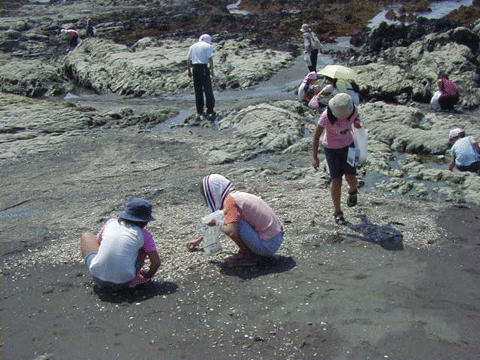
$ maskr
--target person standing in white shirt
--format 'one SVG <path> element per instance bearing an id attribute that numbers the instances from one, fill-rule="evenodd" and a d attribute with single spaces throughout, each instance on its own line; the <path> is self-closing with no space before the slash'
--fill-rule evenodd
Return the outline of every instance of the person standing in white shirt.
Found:
<path id="1" fill-rule="evenodd" d="M 208 119 L 213 121 L 217 115 L 214 110 L 215 102 L 212 86 L 211 77 L 214 77 L 213 60 L 214 51 L 212 45 L 212 40 L 211 36 L 207 34 L 203 34 L 196 43 L 192 45 L 189 49 L 187 57 L 187 62 L 188 76 L 193 78 L 196 104 L 196 108 L 198 116 L 205 115 Z M 207 111 L 204 115 L 204 104 L 206 104 Z M 205 95 L 205 103 L 204 100 L 204 93 Z"/>

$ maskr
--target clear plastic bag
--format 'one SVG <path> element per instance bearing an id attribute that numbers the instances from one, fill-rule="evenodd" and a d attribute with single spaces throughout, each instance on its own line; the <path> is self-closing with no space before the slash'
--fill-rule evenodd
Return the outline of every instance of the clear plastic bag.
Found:
<path id="1" fill-rule="evenodd" d="M 304 53 L 304 59 L 307 65 L 308 66 L 312 66 L 311 57 L 310 58 L 310 53 Z"/>
<path id="2" fill-rule="evenodd" d="M 318 109 L 319 107 L 318 96 L 314 96 L 310 101 L 308 104 L 308 107 L 312 109 Z"/>
<path id="3" fill-rule="evenodd" d="M 221 250 L 221 245 L 219 239 L 221 234 L 224 221 L 224 215 L 222 210 L 218 210 L 202 218 L 203 229 L 204 241 L 204 251 L 208 254 L 212 254 Z M 214 218 L 218 223 L 214 226 L 208 226 L 207 224 L 211 222 Z"/>
<path id="4" fill-rule="evenodd" d="M 364 128 L 359 129 L 355 127 L 353 127 L 354 138 L 355 146 L 359 151 L 358 164 L 362 164 L 368 161 L 368 129 Z"/>
<path id="5" fill-rule="evenodd" d="M 433 109 L 437 110 L 441 110 L 441 105 L 440 107 L 439 101 L 441 94 L 441 92 L 440 91 L 436 91 L 432 97 L 430 104 Z"/>

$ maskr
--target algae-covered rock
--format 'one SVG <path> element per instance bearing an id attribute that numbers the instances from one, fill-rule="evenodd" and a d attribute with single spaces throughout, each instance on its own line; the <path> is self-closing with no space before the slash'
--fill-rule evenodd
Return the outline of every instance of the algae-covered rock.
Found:
<path id="1" fill-rule="evenodd" d="M 438 90 L 436 80 L 440 73 L 447 73 L 450 79 L 458 85 L 461 94 L 460 105 L 467 109 L 474 109 L 480 107 L 480 89 L 478 85 L 480 78 L 476 56 L 478 50 L 480 38 L 474 32 L 462 27 L 429 33 L 415 32 L 415 26 L 423 26 L 416 23 L 409 26 L 401 25 L 387 25 L 383 23 L 379 27 L 372 30 L 368 33 L 365 45 L 357 52 L 353 51 L 353 55 L 347 60 L 359 74 L 357 81 L 365 100 L 371 99 L 404 104 L 413 101 L 428 103 L 434 92 Z M 412 35 L 411 39 L 405 40 L 401 35 L 399 28 L 405 33 Z M 385 40 L 392 36 L 398 41 L 388 44 Z M 371 49 L 374 44 L 382 44 L 376 52 Z"/>
<path id="2" fill-rule="evenodd" d="M 197 40 L 175 41 L 171 40 L 159 41 L 149 38 L 141 39 L 131 48 L 102 39 L 91 38 L 86 40 L 79 46 L 65 57 L 63 64 L 64 73 L 82 86 L 93 89 L 98 93 L 114 93 L 138 96 L 146 94 L 151 95 L 162 95 L 189 91 L 193 91 L 192 80 L 187 76 L 186 65 L 188 49 Z M 214 43 L 214 85 L 221 89 L 236 88 L 245 88 L 269 78 L 281 68 L 292 62 L 294 58 L 289 53 L 271 50 L 266 51 L 252 47 L 247 39 L 240 42 L 228 40 Z"/>
<path id="3" fill-rule="evenodd" d="M 232 112 L 221 121 L 220 126 L 220 130 L 232 130 L 231 140 L 217 144 L 204 152 L 208 163 L 220 163 L 233 161 L 242 158 L 252 158 L 262 153 L 275 152 L 280 152 L 303 139 L 303 129 L 306 123 L 302 107 L 297 101 L 284 101 L 271 104 L 267 103 L 248 107 L 239 111 Z"/>
<path id="4" fill-rule="evenodd" d="M 40 60 L 21 60 L 9 62 L 0 67 L 0 91 L 9 93 L 26 95 L 32 97 L 38 97 L 62 94 L 70 89 L 71 86 L 66 78 L 62 74 L 59 68 Z"/>
<path id="5" fill-rule="evenodd" d="M 112 127 L 112 126 L 131 127 L 135 125 L 141 128 L 150 127 L 173 116 L 177 113 L 168 109 L 154 108 L 141 114 L 135 112 L 130 108 L 123 108 L 102 113 L 92 108 L 78 106 L 70 102 L 53 102 L 8 94 L 0 93 L 0 110 L 2 117 L 0 124 L 0 159 L 7 159 L 20 158 L 25 155 L 53 151 L 69 139 L 83 133 L 87 136 L 94 128 L 105 126 Z"/>

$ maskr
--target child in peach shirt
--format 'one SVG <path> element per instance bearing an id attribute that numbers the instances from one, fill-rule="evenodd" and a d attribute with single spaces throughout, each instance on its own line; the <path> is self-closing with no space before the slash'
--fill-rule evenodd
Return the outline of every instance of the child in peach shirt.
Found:
<path id="1" fill-rule="evenodd" d="M 236 191 L 234 185 L 222 175 L 212 174 L 205 177 L 202 184 L 201 191 L 211 211 L 223 210 L 224 216 L 223 232 L 233 240 L 239 248 L 238 253 L 226 259 L 225 265 L 238 266 L 254 265 L 264 256 L 273 255 L 279 248 L 283 241 L 284 236 L 283 225 L 269 205 L 258 196 L 244 192 Z M 203 240 L 203 236 L 188 243 L 188 251 L 195 251 Z M 213 219 L 209 226 L 215 226 L 217 221 Z"/>

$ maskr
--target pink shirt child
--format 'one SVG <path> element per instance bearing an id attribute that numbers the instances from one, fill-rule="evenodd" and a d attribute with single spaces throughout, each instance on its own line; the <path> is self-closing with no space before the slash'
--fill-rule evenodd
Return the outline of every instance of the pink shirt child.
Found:
<path id="1" fill-rule="evenodd" d="M 69 39 L 72 39 L 74 37 L 78 37 L 79 35 L 78 31 L 72 29 L 68 29 L 67 31 L 66 29 L 66 34 Z"/>
<path id="2" fill-rule="evenodd" d="M 441 78 L 440 80 L 439 78 L 439 86 L 443 97 L 445 97 L 454 98 L 459 97 L 459 93 L 458 89 L 456 85 L 453 81 L 450 80 L 445 78 Z"/>
<path id="3" fill-rule="evenodd" d="M 354 122 L 359 121 L 358 112 L 356 108 L 354 114 L 348 119 L 339 119 L 332 125 L 327 116 L 327 109 L 322 113 L 318 122 L 318 125 L 324 128 L 324 136 L 322 142 L 323 146 L 330 149 L 336 149 L 343 148 L 348 146 L 354 141 L 353 137 L 352 126 Z"/>

